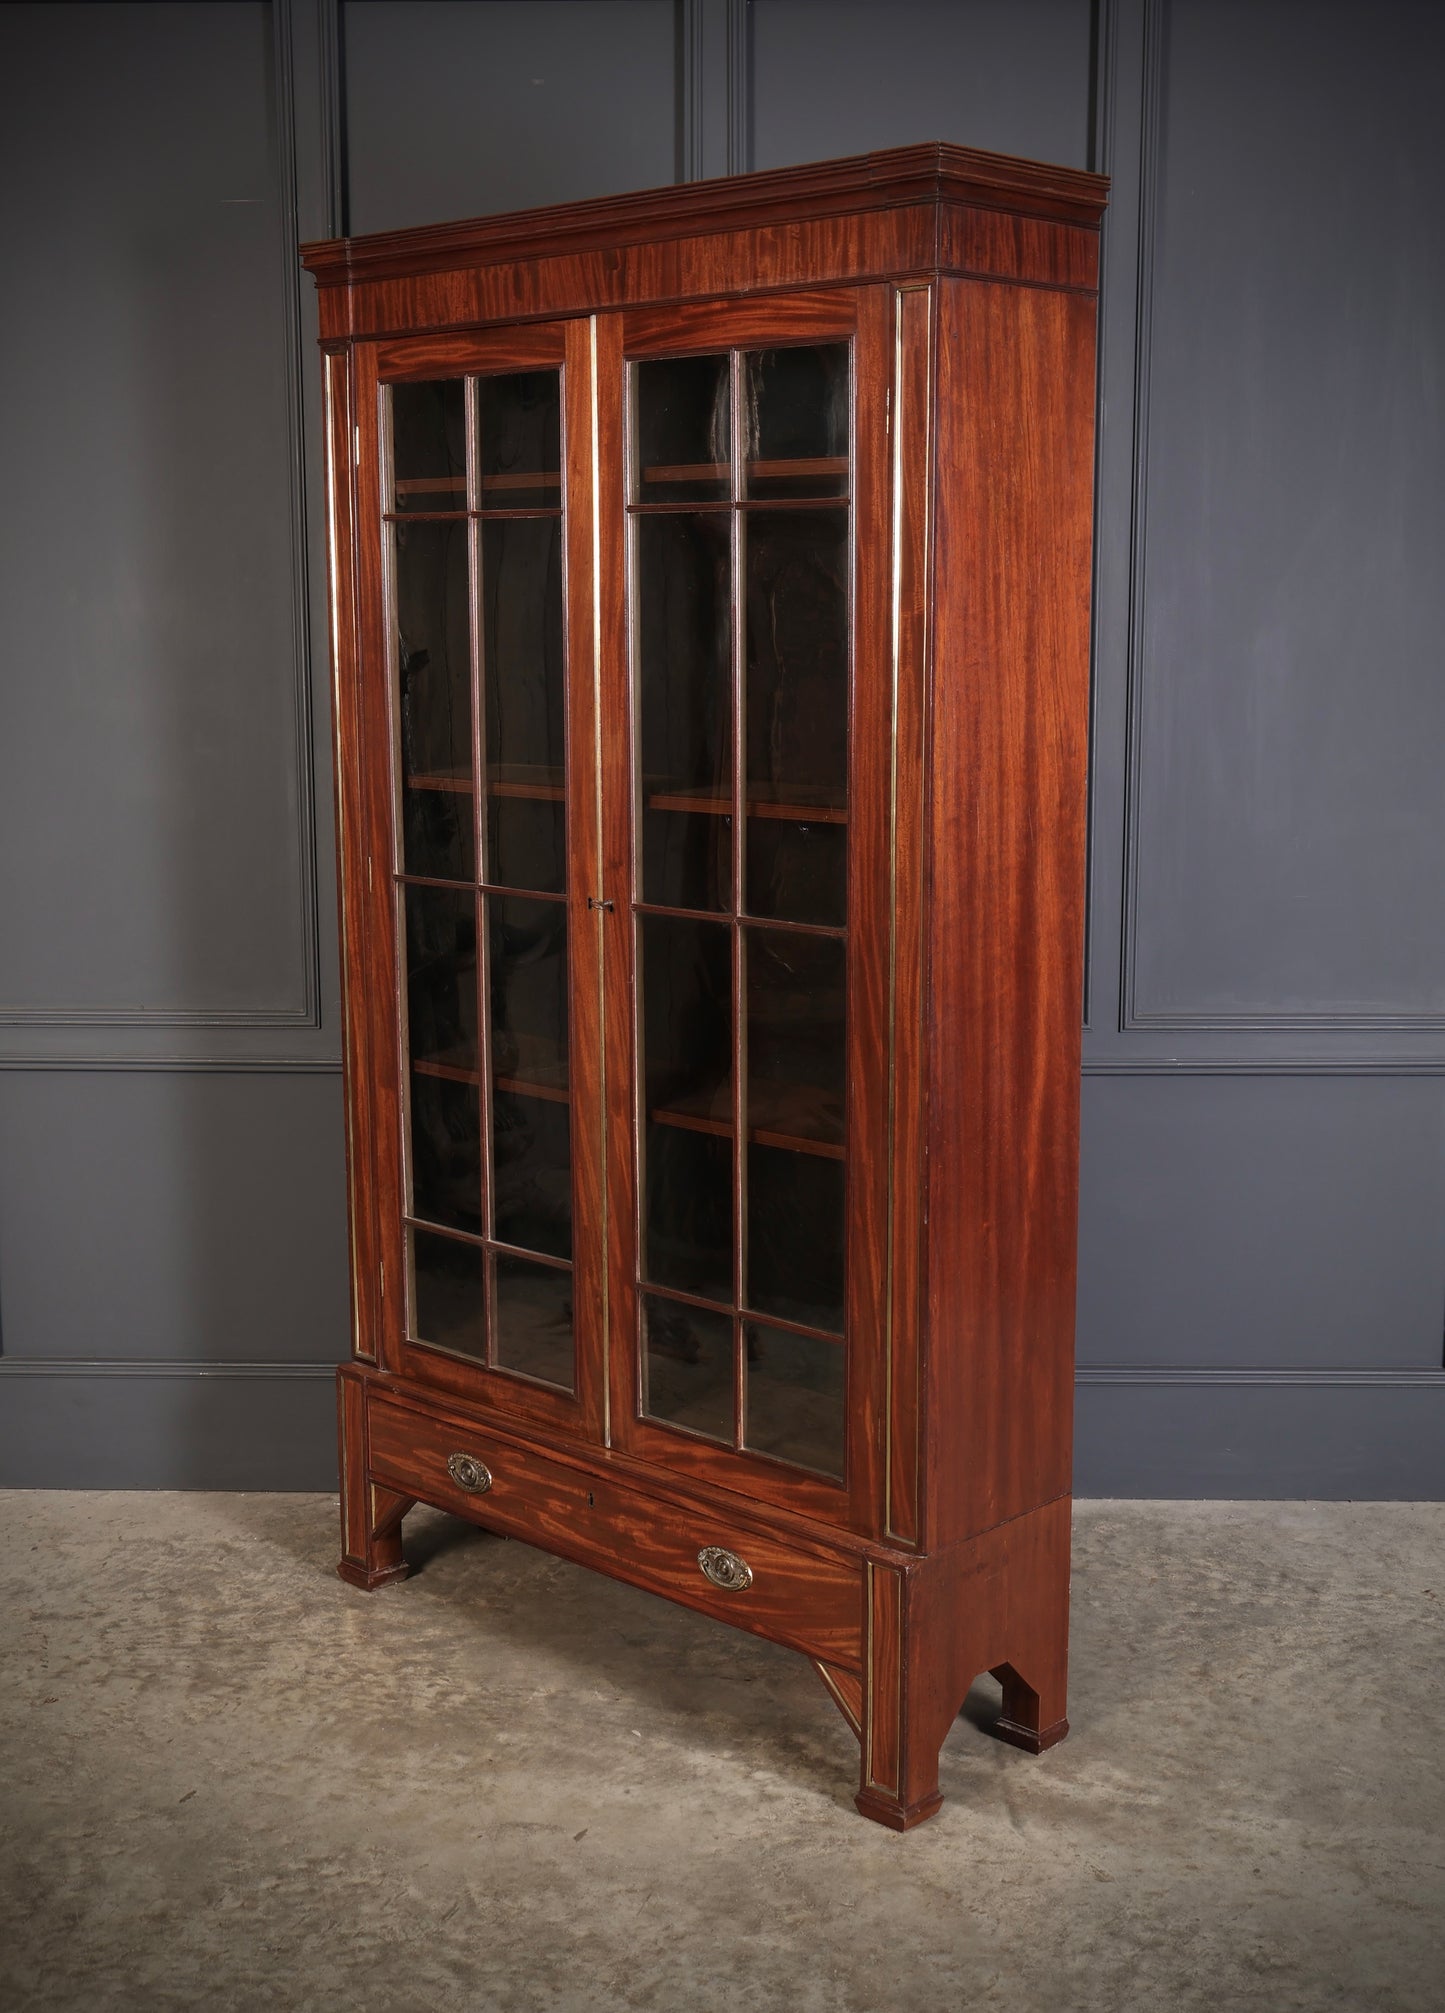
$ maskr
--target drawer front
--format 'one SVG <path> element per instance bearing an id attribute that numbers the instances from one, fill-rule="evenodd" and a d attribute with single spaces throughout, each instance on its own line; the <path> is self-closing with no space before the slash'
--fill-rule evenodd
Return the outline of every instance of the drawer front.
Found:
<path id="1" fill-rule="evenodd" d="M 432 1503 L 849 1670 L 862 1669 L 863 1574 L 861 1564 L 798 1548 L 730 1521 L 727 1513 L 664 1502 L 607 1476 L 595 1476 L 471 1425 L 456 1427 L 376 1396 L 368 1408 L 371 1471 L 375 1479 Z"/>

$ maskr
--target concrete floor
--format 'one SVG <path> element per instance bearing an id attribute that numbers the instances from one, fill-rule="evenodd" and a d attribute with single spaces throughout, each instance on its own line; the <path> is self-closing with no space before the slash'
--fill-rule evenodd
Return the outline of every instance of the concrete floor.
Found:
<path id="1" fill-rule="evenodd" d="M 317 1496 L 1 1495 L 0 2002 L 6 2013 L 285 2009 L 287 2013 L 605 2013 L 605 2009 L 1080 2013 L 1445 2008 L 1445 1505 L 1085 1504 L 1076 1520 L 1073 1736 L 1040 1760 L 988 1740 L 983 1686 L 946 1744 L 940 1817 L 902 1838 L 854 1815 L 855 1744 L 805 1661 L 560 1562 L 421 1511 L 407 1523 L 417 1577 L 367 1598 L 334 1578 L 335 1504 Z"/>

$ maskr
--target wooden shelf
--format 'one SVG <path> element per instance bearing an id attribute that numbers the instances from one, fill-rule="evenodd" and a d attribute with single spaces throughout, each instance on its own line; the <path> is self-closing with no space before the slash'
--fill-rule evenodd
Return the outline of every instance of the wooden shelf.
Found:
<path id="1" fill-rule="evenodd" d="M 797 1087 L 756 1081 L 750 1086 L 748 1142 L 838 1160 L 844 1159 L 842 1102 L 837 1094 L 805 1086 Z M 730 1088 L 723 1086 L 678 1098 L 670 1105 L 651 1108 L 650 1117 L 656 1123 L 728 1138 L 734 1137 Z"/>
<path id="2" fill-rule="evenodd" d="M 785 800 L 769 795 L 751 794 L 746 801 L 747 816 L 789 822 L 846 825 L 848 818 L 846 808 L 835 803 L 801 801 L 795 791 Z M 663 790 L 646 794 L 645 807 L 649 809 L 717 816 L 732 816 L 733 799 L 703 790 Z"/>
<path id="3" fill-rule="evenodd" d="M 472 777 L 466 772 L 427 772 L 403 778 L 404 788 L 415 790 L 424 790 L 469 795 L 473 793 Z"/>
<path id="4" fill-rule="evenodd" d="M 566 796 L 563 770 L 539 765 L 506 764 L 490 766 L 487 772 L 486 790 L 491 796 L 539 801 L 562 802 Z"/>
<path id="5" fill-rule="evenodd" d="M 516 1061 L 506 1070 L 494 1068 L 492 1080 L 494 1090 L 567 1105 L 571 1100 L 566 1061 L 558 1056 L 552 1045 L 537 1039 L 518 1039 Z M 421 1075 L 479 1086 L 482 1079 L 475 1063 L 459 1060 L 471 1052 L 464 1049 L 453 1049 L 411 1060 L 412 1070 Z"/>
<path id="6" fill-rule="evenodd" d="M 565 789 L 561 771 L 538 767 L 534 769 L 519 765 L 506 765 L 489 770 L 486 785 L 487 793 L 494 797 L 556 802 L 564 801 Z M 430 772 L 404 777 L 404 788 L 471 795 L 474 787 L 470 774 L 465 772 Z"/>
<path id="7" fill-rule="evenodd" d="M 483 475 L 480 480 L 480 486 L 483 493 L 501 490 L 534 490 L 546 488 L 561 489 L 561 473 L 559 469 L 505 474 Z"/>
<path id="8" fill-rule="evenodd" d="M 755 460 L 746 463 L 746 474 L 754 480 L 788 480 L 816 476 L 848 476 L 849 462 L 846 456 L 793 459 Z M 674 484 L 727 482 L 730 476 L 730 463 L 712 463 L 644 466 L 641 477 L 644 483 L 670 483 Z"/>
<path id="9" fill-rule="evenodd" d="M 482 493 L 502 491 L 531 491 L 549 488 L 561 490 L 561 470 L 484 475 L 479 479 Z M 394 485 L 397 498 L 438 494 L 466 496 L 467 478 L 462 474 L 450 476 L 396 478 Z"/>

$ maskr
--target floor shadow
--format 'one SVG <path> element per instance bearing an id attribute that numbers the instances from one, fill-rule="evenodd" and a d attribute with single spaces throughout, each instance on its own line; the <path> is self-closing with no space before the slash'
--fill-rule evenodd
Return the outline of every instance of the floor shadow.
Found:
<path id="1" fill-rule="evenodd" d="M 1002 1713 L 1002 1687 L 999 1681 L 985 1673 L 975 1680 L 964 1701 L 960 1716 L 982 1732 L 992 1734 Z"/>

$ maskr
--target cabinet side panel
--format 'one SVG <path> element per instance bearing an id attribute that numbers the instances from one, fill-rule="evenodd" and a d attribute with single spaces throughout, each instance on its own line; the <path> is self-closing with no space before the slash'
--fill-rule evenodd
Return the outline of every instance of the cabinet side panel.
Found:
<path id="1" fill-rule="evenodd" d="M 931 739 L 929 975 L 928 1499 L 930 1543 L 948 1544 L 1056 1497 L 1070 1488 L 1092 513 L 1095 303 L 1081 295 L 947 281 L 941 288 L 936 583 L 935 710 Z"/>

